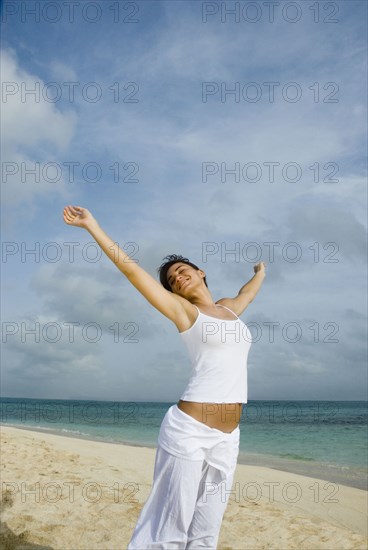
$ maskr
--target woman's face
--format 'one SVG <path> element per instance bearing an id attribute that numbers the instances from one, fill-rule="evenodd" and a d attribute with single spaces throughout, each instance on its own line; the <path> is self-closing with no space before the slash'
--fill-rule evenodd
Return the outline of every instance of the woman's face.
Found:
<path id="1" fill-rule="evenodd" d="M 201 276 L 202 270 L 197 270 L 187 264 L 180 262 L 174 264 L 168 269 L 167 276 L 167 280 L 170 287 L 173 293 L 179 294 L 184 296 L 188 294 L 188 290 L 189 290 L 199 283 L 200 283 L 203 278 Z"/>

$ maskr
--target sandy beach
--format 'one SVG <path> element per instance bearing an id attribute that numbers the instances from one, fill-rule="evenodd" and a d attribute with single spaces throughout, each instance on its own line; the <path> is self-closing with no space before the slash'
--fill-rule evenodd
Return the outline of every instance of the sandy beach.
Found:
<path id="1" fill-rule="evenodd" d="M 80 549 L 97 550 L 126 549 L 140 511 L 150 491 L 153 475 L 155 449 L 98 442 L 15 428 L 1 425 L 1 546 L 7 550 L 19 548 L 74 550 Z M 368 493 L 362 490 L 268 468 L 238 464 L 232 491 L 222 525 L 218 546 L 218 550 L 305 549 L 364 549 L 368 547 L 367 530 L 367 515 Z"/>

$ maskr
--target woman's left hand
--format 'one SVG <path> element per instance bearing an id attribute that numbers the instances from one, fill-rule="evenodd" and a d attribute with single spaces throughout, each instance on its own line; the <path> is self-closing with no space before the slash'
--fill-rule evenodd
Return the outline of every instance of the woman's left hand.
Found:
<path id="1" fill-rule="evenodd" d="M 262 272 L 265 274 L 265 268 L 266 264 L 264 262 L 260 262 L 254 265 L 254 271 L 255 273 Z"/>

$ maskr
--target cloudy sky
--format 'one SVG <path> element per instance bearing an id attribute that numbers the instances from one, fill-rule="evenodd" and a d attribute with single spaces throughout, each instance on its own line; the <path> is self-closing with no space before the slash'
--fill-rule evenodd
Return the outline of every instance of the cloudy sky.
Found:
<path id="1" fill-rule="evenodd" d="M 67 203 L 89 208 L 107 234 L 153 276 L 166 254 L 182 254 L 205 270 L 213 300 L 234 296 L 253 275 L 253 265 L 263 259 L 268 271 L 261 291 L 241 316 L 255 337 L 248 359 L 249 399 L 366 399 L 366 275 L 366 19 L 367 3 L 356 1 L 314 2 L 214 2 L 184 1 L 82 2 L 3 2 L 1 56 L 2 84 L 2 396 L 176 402 L 190 377 L 190 362 L 175 325 L 153 308 L 100 251 L 86 231 L 65 225 L 61 213 Z"/>

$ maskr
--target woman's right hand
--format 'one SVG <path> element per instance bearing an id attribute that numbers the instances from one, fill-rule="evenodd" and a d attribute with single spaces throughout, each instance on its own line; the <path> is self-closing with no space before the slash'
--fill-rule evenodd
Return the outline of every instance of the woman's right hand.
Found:
<path id="1" fill-rule="evenodd" d="M 73 206 L 69 205 L 64 208 L 63 215 L 64 220 L 68 225 L 72 225 L 78 227 L 84 228 L 88 228 L 89 224 L 94 221 L 95 221 L 91 213 L 85 208 L 78 206 Z"/>

